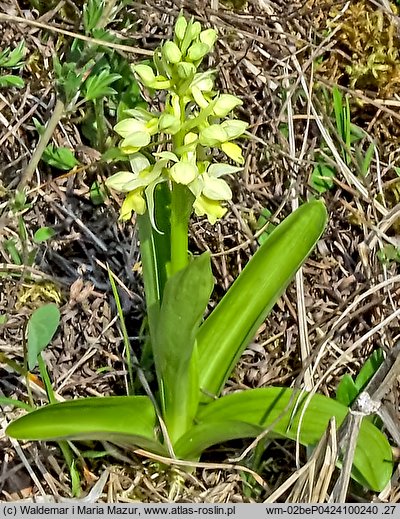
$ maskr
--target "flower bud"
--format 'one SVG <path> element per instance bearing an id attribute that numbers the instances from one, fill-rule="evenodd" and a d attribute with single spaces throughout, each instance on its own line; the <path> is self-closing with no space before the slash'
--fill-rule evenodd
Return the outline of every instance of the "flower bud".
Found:
<path id="1" fill-rule="evenodd" d="M 209 104 L 208 102 L 203 95 L 200 89 L 199 89 L 195 86 L 194 85 L 191 89 L 192 94 L 193 98 L 199 107 L 203 109 L 206 108 Z"/>
<path id="2" fill-rule="evenodd" d="M 200 132 L 199 139 L 200 144 L 204 146 L 210 146 L 208 147 L 219 146 L 223 142 L 227 141 L 227 135 L 221 125 L 215 124 L 205 128 Z"/>
<path id="3" fill-rule="evenodd" d="M 155 76 L 153 71 L 151 67 L 147 65 L 140 64 L 132 67 L 134 71 L 140 78 L 142 82 L 145 86 L 151 87 L 155 80 Z"/>
<path id="4" fill-rule="evenodd" d="M 121 137 L 126 138 L 130 135 L 134 133 L 141 132 L 146 132 L 146 124 L 142 121 L 137 120 L 133 118 L 126 118 L 121 121 L 115 125 L 114 129 L 116 133 L 118 133 Z"/>
<path id="5" fill-rule="evenodd" d="M 160 117 L 158 121 L 158 127 L 159 131 L 173 135 L 177 133 L 179 131 L 181 124 L 180 120 L 173 115 L 167 113 L 163 113 Z"/>
<path id="6" fill-rule="evenodd" d="M 206 172 L 203 176 L 204 186 L 203 193 L 206 197 L 212 200 L 232 200 L 232 194 L 231 190 L 229 186 L 224 179 L 210 177 Z"/>
<path id="7" fill-rule="evenodd" d="M 228 136 L 226 140 L 232 140 L 237 138 L 241 136 L 244 132 L 247 129 L 248 125 L 245 121 L 233 119 L 229 119 L 220 124 Z"/>
<path id="8" fill-rule="evenodd" d="M 241 100 L 235 96 L 228 94 L 222 94 L 216 101 L 213 111 L 214 115 L 218 117 L 226 117 L 235 107 L 243 104 Z"/>
<path id="9" fill-rule="evenodd" d="M 193 43 L 188 50 L 187 55 L 187 59 L 191 61 L 197 61 L 201 59 L 209 52 L 210 48 L 206 44 L 199 42 L 195 43 Z"/>
<path id="10" fill-rule="evenodd" d="M 128 184 L 136 179 L 136 175 L 134 173 L 127 171 L 121 171 L 117 173 L 106 179 L 105 183 L 107 187 L 116 191 L 121 192 L 126 192 L 131 189 L 125 187 L 130 185 Z"/>
<path id="11" fill-rule="evenodd" d="M 179 16 L 176 22 L 174 30 L 176 36 L 178 40 L 182 41 L 184 39 L 187 26 L 188 25 L 186 20 L 183 16 Z"/>
<path id="12" fill-rule="evenodd" d="M 217 39 L 217 32 L 213 29 L 208 29 L 201 32 L 199 38 L 201 42 L 207 45 L 211 49 Z"/>
<path id="13" fill-rule="evenodd" d="M 188 28 L 189 32 L 190 41 L 192 41 L 196 39 L 199 35 L 201 32 L 201 25 L 197 20 L 196 22 L 189 24 Z"/>
<path id="14" fill-rule="evenodd" d="M 196 67 L 191 63 L 181 62 L 177 64 L 177 70 L 178 74 L 181 79 L 187 79 L 191 77 L 195 74 L 196 70 Z"/>
<path id="15" fill-rule="evenodd" d="M 175 64 L 176 63 L 180 62 L 182 58 L 182 56 L 181 52 L 179 48 L 175 43 L 171 41 L 167 41 L 162 48 L 162 51 L 163 55 L 167 61 L 167 62 Z"/>

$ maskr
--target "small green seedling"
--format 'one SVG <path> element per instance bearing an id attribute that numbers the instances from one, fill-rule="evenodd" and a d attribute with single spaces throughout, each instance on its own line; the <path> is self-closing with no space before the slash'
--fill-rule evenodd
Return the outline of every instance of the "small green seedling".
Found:
<path id="1" fill-rule="evenodd" d="M 311 185 L 318 193 L 322 194 L 326 192 L 327 190 L 332 189 L 334 185 L 335 169 L 331 166 L 326 163 L 322 157 L 318 159 L 318 163 L 314 168 L 311 177 Z"/>
<path id="2" fill-rule="evenodd" d="M 13 369 L 26 378 L 28 387 L 29 387 L 30 373 L 38 366 L 41 375 L 49 402 L 54 405 L 57 402 L 42 354 L 44 350 L 50 343 L 56 332 L 60 322 L 60 313 L 56 305 L 52 304 L 46 304 L 36 309 L 29 318 L 26 330 L 26 352 L 25 367 L 20 366 L 14 361 L 2 355 L 0 361 L 6 363 Z M 72 485 L 72 491 L 74 496 L 79 496 L 81 488 L 79 472 L 78 472 L 71 448 L 66 441 L 60 441 L 59 445 L 69 468 Z M 14 406 L 30 412 L 34 412 L 35 406 L 31 398 L 30 404 L 18 400 L 7 398 L 0 398 L 0 405 Z"/>
<path id="3" fill-rule="evenodd" d="M 173 40 L 165 42 L 154 54 L 153 64 L 135 64 L 133 69 L 143 86 L 155 92 L 163 91 L 163 112 L 137 108 L 125 111 L 114 130 L 121 136 L 120 150 L 126 157 L 126 168 L 110 177 L 106 183 L 108 188 L 123 194 L 121 219 L 128 220 L 135 211 L 139 233 L 147 309 L 148 345 L 153 360 L 157 386 L 156 397 L 146 394 L 134 394 L 133 366 L 129 356 L 129 396 L 78 399 L 50 405 L 34 411 L 10 424 L 6 433 L 18 439 L 43 440 L 104 440 L 131 444 L 157 454 L 187 461 L 188 467 L 210 446 L 234 439 L 255 437 L 268 429 L 270 437 L 296 439 L 303 445 L 313 446 L 319 441 L 333 416 L 339 427 L 349 412 L 348 406 L 325 396 L 285 387 L 258 388 L 220 396 L 240 357 L 275 304 L 315 246 L 327 223 L 325 204 L 317 200 L 307 202 L 285 219 L 271 232 L 210 315 L 204 319 L 214 285 L 209 252 L 195 257 L 188 253 L 188 223 L 193 212 L 199 217 L 205 216 L 211 225 L 223 217 L 232 193 L 226 178 L 241 170 L 244 160 L 239 142 L 248 125 L 233 114 L 242 101 L 235 96 L 218 92 L 214 84 L 215 71 L 198 72 L 199 67 L 216 42 L 218 34 L 212 29 L 202 30 L 200 23 L 180 16 L 175 24 Z M 380 430 L 367 420 L 362 420 L 351 477 L 376 492 L 382 490 L 390 479 L 393 466 L 391 449 L 387 439 Z"/>
<path id="4" fill-rule="evenodd" d="M 52 304 L 44 305 L 33 312 L 28 322 L 27 331 L 27 338 L 28 368 L 31 372 L 36 367 L 39 355 L 50 343 L 59 325 L 60 317 L 60 313 L 56 305 Z"/>
<path id="5" fill-rule="evenodd" d="M 387 265 L 394 262 L 396 263 L 400 263 L 400 247 L 396 247 L 395 245 L 391 244 L 385 244 L 377 253 L 378 258 L 382 264 Z"/>
<path id="6" fill-rule="evenodd" d="M 333 105 L 333 111 L 337 135 L 339 139 L 339 147 L 343 161 L 349 167 L 356 166 L 360 175 L 365 178 L 368 174 L 375 151 L 375 145 L 372 141 L 364 152 L 362 143 L 368 136 L 365 131 L 351 122 L 351 115 L 349 99 L 346 95 L 345 99 L 338 88 L 334 86 L 332 95 Z M 322 194 L 330 189 L 334 188 L 334 180 L 336 172 L 336 168 L 326 160 L 323 154 L 319 154 L 316 158 L 317 163 L 314 168 L 310 180 L 310 184 L 318 193 Z M 326 146 L 322 149 L 329 158 L 330 152 Z"/>
<path id="7" fill-rule="evenodd" d="M 21 41 L 19 45 L 14 49 L 7 48 L 0 52 L 0 68 L 9 69 L 21 69 L 24 65 L 24 58 L 26 50 L 24 41 Z M 8 74 L 4 75 L 0 75 L 0 88 L 9 87 L 14 87 L 21 88 L 25 85 L 23 79 L 19 76 L 12 74 Z"/>
<path id="8" fill-rule="evenodd" d="M 68 148 L 64 147 L 56 147 L 52 144 L 49 144 L 45 149 L 42 156 L 42 160 L 51 166 L 61 170 L 70 170 L 76 166 L 79 165 L 79 161 L 75 157 L 74 152 Z"/>
<path id="9" fill-rule="evenodd" d="M 53 237 L 56 232 L 52 229 L 45 226 L 37 230 L 32 237 L 30 237 L 24 221 L 23 212 L 31 206 L 27 202 L 26 193 L 17 191 L 13 199 L 10 204 L 11 211 L 16 215 L 18 228 L 17 236 L 4 240 L 3 245 L 10 258 L 10 262 L 15 265 L 22 265 L 31 266 L 34 264 L 36 256 L 39 250 L 37 246 L 47 241 Z"/>

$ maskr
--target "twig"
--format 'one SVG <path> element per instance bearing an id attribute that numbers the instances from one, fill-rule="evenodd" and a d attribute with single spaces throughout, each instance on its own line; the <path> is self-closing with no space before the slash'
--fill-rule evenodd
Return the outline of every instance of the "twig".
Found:
<path id="1" fill-rule="evenodd" d="M 38 144 L 27 167 L 24 172 L 18 185 L 17 190 L 21 192 L 31 180 L 45 149 L 49 142 L 64 112 L 64 104 L 61 100 L 57 100 L 54 110 L 44 132 L 41 136 Z M 1 13 L 0 15 L 0 21 L 1 19 Z"/>
<path id="2" fill-rule="evenodd" d="M 148 56 L 153 56 L 153 51 L 136 47 L 104 41 L 104 40 L 93 38 L 57 27 L 38 22 L 33 20 L 29 20 L 24 18 L 0 13 L 0 22 L 2 21 L 12 23 L 19 23 L 28 25 L 54 32 L 62 34 L 94 44 L 130 53 Z"/>

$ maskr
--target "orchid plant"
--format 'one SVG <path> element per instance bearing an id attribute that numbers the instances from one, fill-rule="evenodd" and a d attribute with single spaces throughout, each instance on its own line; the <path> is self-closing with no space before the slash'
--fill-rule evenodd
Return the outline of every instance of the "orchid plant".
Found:
<path id="1" fill-rule="evenodd" d="M 212 29 L 203 30 L 198 22 L 179 16 L 174 29 L 174 37 L 154 53 L 153 63 L 132 66 L 141 84 L 151 92 L 161 91 L 159 113 L 139 108 L 125 111 L 124 118 L 117 123 L 115 130 L 120 137 L 120 149 L 130 167 L 111 176 L 106 182 L 109 189 L 126 194 L 119 214 L 122 220 L 128 220 L 135 212 L 139 233 L 147 309 L 148 334 L 157 380 L 156 394 L 132 394 L 123 396 L 79 399 L 45 406 L 18 419 L 8 427 L 7 433 L 14 438 L 36 440 L 67 440 L 105 439 L 119 443 L 128 443 L 155 453 L 192 462 L 198 459 L 208 446 L 231 439 L 253 437 L 268 430 L 271 437 L 287 437 L 312 446 L 320 440 L 332 416 L 340 426 L 349 411 L 346 406 L 323 395 L 309 395 L 304 391 L 280 387 L 257 388 L 221 396 L 222 391 L 238 360 L 258 329 L 301 265 L 312 251 L 327 223 L 326 209 L 321 201 L 313 200 L 305 203 L 274 229 L 209 316 L 204 317 L 214 285 L 209 253 L 192 257 L 188 251 L 188 224 L 193 211 L 198 217 L 206 216 L 211 225 L 223 217 L 232 194 L 225 177 L 239 172 L 244 163 L 241 146 L 235 141 L 244 135 L 248 123 L 234 117 L 233 112 L 243 102 L 233 95 L 220 93 L 214 87 L 215 71 L 200 72 L 199 67 L 217 40 L 217 33 Z M 390 479 L 392 469 L 391 448 L 385 436 L 368 420 L 363 420 L 353 462 L 352 477 L 369 488 L 380 491 Z M 219 163 L 213 158 L 225 156 Z"/>

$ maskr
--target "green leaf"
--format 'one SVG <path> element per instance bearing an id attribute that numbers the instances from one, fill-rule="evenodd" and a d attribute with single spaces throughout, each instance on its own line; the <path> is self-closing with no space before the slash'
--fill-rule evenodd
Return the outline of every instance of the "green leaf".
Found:
<path id="1" fill-rule="evenodd" d="M 21 77 L 13 75 L 7 75 L 3 76 L 0 76 L 0 88 L 13 87 L 19 88 L 23 88 L 25 84 L 23 79 Z"/>
<path id="2" fill-rule="evenodd" d="M 53 65 L 56 78 L 57 88 L 64 103 L 67 107 L 73 102 L 75 101 L 80 92 L 81 87 L 87 72 L 93 67 L 95 63 L 94 60 L 88 60 L 82 68 L 78 68 L 76 62 L 68 62 L 61 64 L 56 54 L 53 58 Z"/>
<path id="3" fill-rule="evenodd" d="M 340 381 L 337 387 L 336 392 L 336 400 L 342 404 L 346 406 L 350 406 L 357 397 L 359 393 L 358 389 L 352 378 L 350 374 L 345 374 Z"/>
<path id="4" fill-rule="evenodd" d="M 38 244 L 46 241 L 53 237 L 55 234 L 55 230 L 49 227 L 42 227 L 35 232 L 33 238 L 34 242 Z"/>
<path id="5" fill-rule="evenodd" d="M 310 184 L 318 193 L 322 194 L 333 187 L 334 183 L 332 179 L 335 177 L 335 170 L 330 166 L 320 161 L 314 168 L 311 175 Z"/>
<path id="6" fill-rule="evenodd" d="M 365 138 L 367 134 L 363 129 L 356 125 L 352 123 L 350 124 L 351 136 L 351 143 L 361 140 Z"/>
<path id="7" fill-rule="evenodd" d="M 373 156 L 374 156 L 375 146 L 376 145 L 372 142 L 371 142 L 366 152 L 363 160 L 361 164 L 361 173 L 364 178 L 367 174 L 368 174 Z"/>
<path id="8" fill-rule="evenodd" d="M 104 190 L 102 186 L 98 181 L 94 181 L 91 186 L 90 189 L 90 198 L 93 204 L 96 205 L 100 205 L 104 203 L 106 195 Z"/>
<path id="9" fill-rule="evenodd" d="M 331 417 L 335 416 L 338 428 L 348 413 L 348 408 L 336 401 L 325 396 L 316 394 L 306 403 L 308 395 L 289 388 L 270 387 L 254 389 L 225 396 L 203 407 L 196 417 L 197 425 L 180 438 L 175 447 L 176 454 L 181 458 L 190 459 L 198 457 L 207 447 L 220 442 L 244 437 L 253 437 L 270 428 L 272 437 L 282 437 L 294 440 L 298 437 L 301 444 L 313 446 L 317 443 L 323 434 Z M 392 450 L 385 436 L 367 420 L 362 421 L 355 454 L 352 475 L 357 481 L 376 491 L 381 491 L 389 481 L 393 470 Z M 299 420 L 304 410 L 304 414 L 299 432 Z"/>
<path id="10" fill-rule="evenodd" d="M 24 63 L 23 61 L 25 53 L 25 44 L 22 40 L 16 48 L 12 50 L 9 48 L 4 49 L 0 54 L 0 67 L 11 68 L 18 68 L 22 67 Z"/>
<path id="11" fill-rule="evenodd" d="M 24 402 L 15 399 L 4 397 L 0 397 L 0 405 L 3 406 L 11 406 L 27 410 L 28 411 L 32 411 L 33 409 L 30 405 Z"/>
<path id="12" fill-rule="evenodd" d="M 208 394 L 218 395 L 241 355 L 254 336 L 257 330 L 286 288 L 298 269 L 311 252 L 324 229 L 327 221 L 327 213 L 323 203 L 315 200 L 303 205 L 283 221 L 270 235 L 253 257 L 212 313 L 200 327 L 197 337 L 199 355 L 200 387 Z"/>
<path id="13" fill-rule="evenodd" d="M 46 128 L 46 126 L 41 124 L 37 118 L 33 117 L 32 116 L 32 121 L 34 124 L 36 130 L 40 136 L 45 132 Z"/>
<path id="14" fill-rule="evenodd" d="M 55 147 L 52 143 L 46 147 L 46 148 L 42 156 L 42 160 L 51 166 L 63 170 L 69 170 L 80 163 L 78 161 L 75 157 L 74 154 L 70 149 L 63 147 Z"/>
<path id="15" fill-rule="evenodd" d="M 337 130 L 341 138 L 346 141 L 344 129 L 343 112 L 343 100 L 341 92 L 337 87 L 334 87 L 332 92 L 335 117 Z"/>
<path id="16" fill-rule="evenodd" d="M 84 4 L 83 13 L 83 23 L 86 33 L 90 33 L 94 29 L 95 29 L 100 20 L 104 10 L 104 0 L 89 0 Z"/>
<path id="17" fill-rule="evenodd" d="M 166 283 L 153 344 L 153 352 L 156 369 L 162 396 L 162 403 L 166 424 L 172 441 L 180 437 L 191 425 L 197 409 L 200 394 L 199 390 L 197 358 L 195 344 L 195 337 L 209 300 L 213 287 L 213 277 L 211 271 L 209 252 L 194 259 L 184 268 L 169 278 Z"/>
<path id="18" fill-rule="evenodd" d="M 9 238 L 11 239 L 4 240 L 3 244 L 6 251 L 9 255 L 13 264 L 18 265 L 22 265 L 22 258 L 20 252 L 18 251 L 17 244 L 16 240 L 13 238 Z"/>
<path id="19" fill-rule="evenodd" d="M 22 440 L 101 440 L 127 442 L 152 451 L 156 453 L 163 453 L 164 449 L 158 442 L 155 435 L 156 417 L 154 408 L 149 398 L 145 396 L 116 396 L 118 397 L 91 398 L 72 400 L 46 406 L 26 415 L 10 424 L 6 431 L 9 436 Z"/>
<path id="20" fill-rule="evenodd" d="M 391 244 L 385 244 L 381 250 L 377 251 L 377 256 L 379 260 L 380 261 L 384 264 L 390 263 L 390 262 L 394 261 L 398 263 L 400 263 L 400 249 Z"/>
<path id="21" fill-rule="evenodd" d="M 38 309 L 33 312 L 28 322 L 27 329 L 28 369 L 33 370 L 37 363 L 37 357 L 46 347 L 49 344 L 55 333 L 59 324 L 60 318 L 60 313 L 56 305 L 52 304 L 48 304 L 38 308 Z"/>
<path id="22" fill-rule="evenodd" d="M 358 391 L 361 392 L 372 378 L 373 377 L 384 360 L 384 354 L 383 349 L 379 348 L 375 350 L 367 360 L 361 369 L 355 381 L 355 385 Z"/>
<path id="23" fill-rule="evenodd" d="M 267 225 L 263 233 L 258 237 L 258 241 L 259 245 L 263 244 L 271 233 L 276 227 L 273 223 L 269 223 L 269 221 L 272 215 L 271 211 L 266 208 L 262 210 L 260 215 L 257 221 L 256 228 L 258 232 L 261 229 L 268 223 Z"/>
<path id="24" fill-rule="evenodd" d="M 84 84 L 84 88 L 85 92 L 84 96 L 87 101 L 97 99 L 103 97 L 112 95 L 117 93 L 115 89 L 108 86 L 122 77 L 118 74 L 114 74 L 109 72 L 109 70 L 104 69 L 97 75 L 92 75 L 88 77 Z"/>

